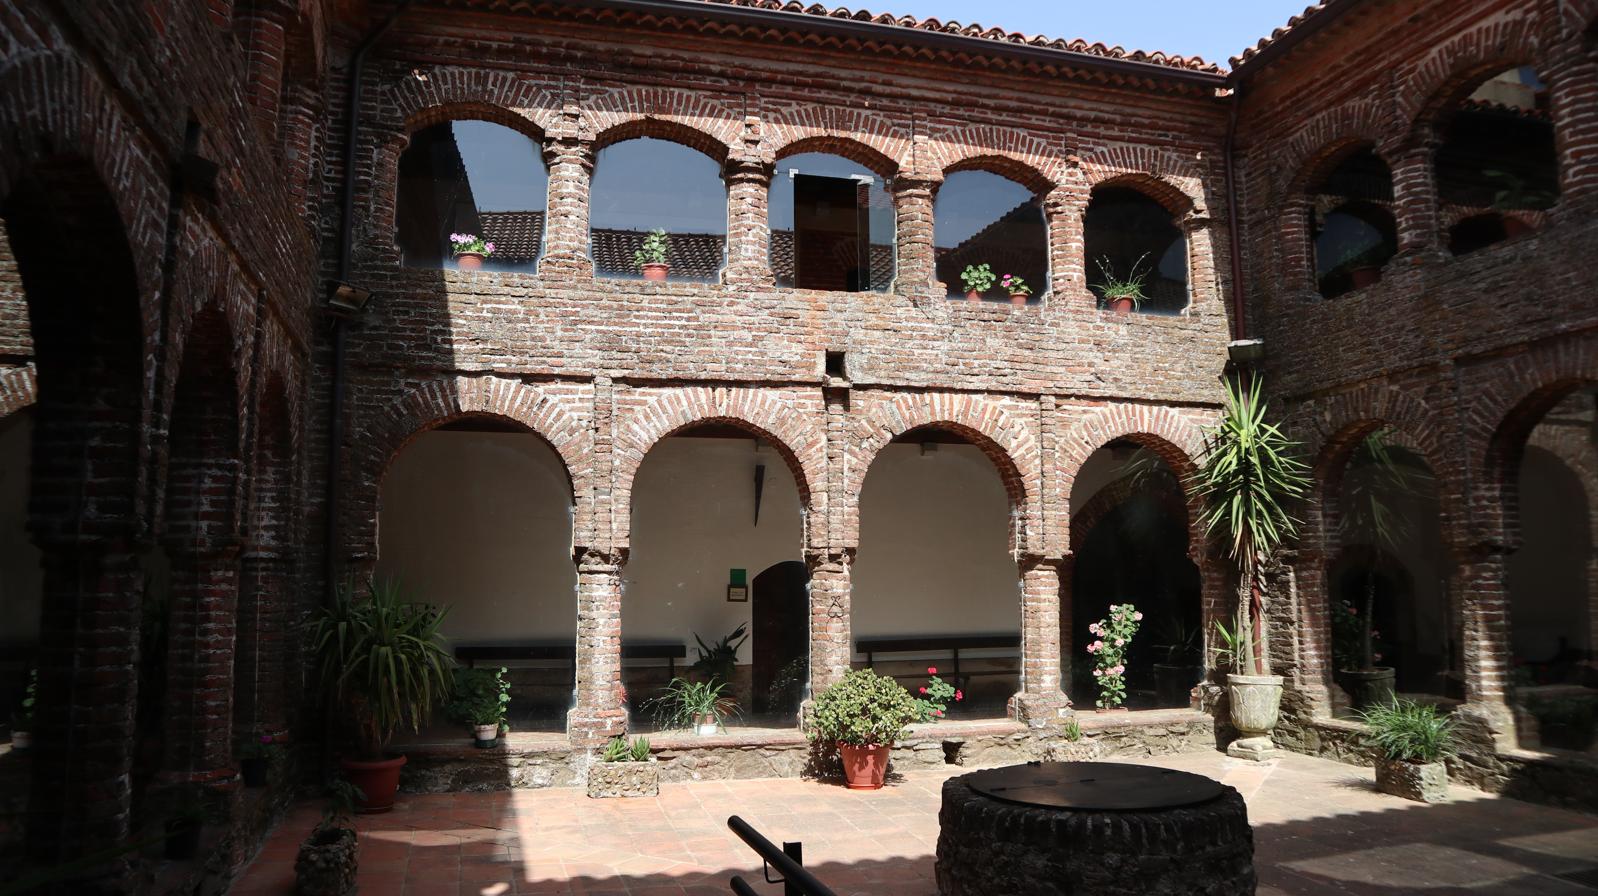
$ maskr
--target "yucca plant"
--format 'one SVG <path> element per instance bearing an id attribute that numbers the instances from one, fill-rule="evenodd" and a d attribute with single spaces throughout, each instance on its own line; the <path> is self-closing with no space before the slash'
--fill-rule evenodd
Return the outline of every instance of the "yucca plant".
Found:
<path id="1" fill-rule="evenodd" d="M 1363 609 L 1360 627 L 1358 670 L 1375 669 L 1373 633 L 1377 577 L 1381 551 L 1394 551 L 1409 535 L 1407 521 L 1395 506 L 1395 500 L 1418 493 L 1417 475 L 1398 459 L 1391 444 L 1392 432 L 1387 428 L 1379 428 L 1368 434 L 1356 447 L 1350 457 L 1343 481 L 1340 530 L 1346 541 L 1370 545 L 1373 549 L 1365 556 Z"/>
<path id="2" fill-rule="evenodd" d="M 1308 468 L 1297 456 L 1297 445 L 1268 420 L 1266 403 L 1261 396 L 1261 379 L 1255 376 L 1247 390 L 1234 380 L 1228 380 L 1226 404 L 1220 421 L 1208 431 L 1202 465 L 1194 477 L 1193 488 L 1205 505 L 1201 517 L 1209 536 L 1222 542 L 1239 573 L 1237 612 L 1233 633 L 1236 639 L 1233 666 L 1241 674 L 1270 675 L 1264 626 L 1264 605 L 1259 573 L 1266 558 L 1297 530 L 1298 521 L 1289 508 L 1307 493 L 1309 485 Z"/>
<path id="3" fill-rule="evenodd" d="M 396 583 L 370 581 L 360 596 L 349 584 L 342 587 L 312 621 L 311 646 L 320 685 L 333 706 L 342 706 L 349 712 L 357 748 L 364 759 L 381 759 L 384 747 L 401 726 L 417 731 L 437 701 L 450 694 L 454 662 L 439 629 L 448 609 L 408 599 Z"/>
<path id="4" fill-rule="evenodd" d="M 1370 729 L 1365 740 L 1387 759 L 1399 761 L 1425 763 L 1437 762 L 1453 754 L 1452 740 L 1454 723 L 1452 718 L 1438 713 L 1436 706 L 1405 700 L 1397 700 L 1362 711 L 1359 717 Z"/>

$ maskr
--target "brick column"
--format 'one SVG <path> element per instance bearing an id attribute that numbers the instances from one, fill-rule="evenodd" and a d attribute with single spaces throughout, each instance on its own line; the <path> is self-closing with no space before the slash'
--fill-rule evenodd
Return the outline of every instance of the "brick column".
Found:
<path id="1" fill-rule="evenodd" d="M 543 149 L 548 171 L 548 198 L 545 247 L 538 264 L 538 274 L 545 277 L 592 278 L 594 269 L 589 253 L 589 210 L 590 188 L 595 156 L 592 141 L 576 135 L 574 125 L 570 134 L 549 137 Z M 566 117 L 575 117 L 575 112 L 569 112 Z"/>
<path id="2" fill-rule="evenodd" d="M 1510 629 L 1508 616 L 1506 546 L 1499 544 L 1483 544 L 1471 549 L 1456 565 L 1453 591 L 1460 595 L 1460 611 L 1462 615 L 1462 644 L 1466 705 L 1459 710 L 1484 720 L 1500 746 L 1512 748 L 1515 744 L 1513 717 L 1507 704 L 1510 661 Z"/>
<path id="3" fill-rule="evenodd" d="M 1215 246 L 1213 220 L 1209 215 L 1201 211 L 1193 211 L 1182 217 L 1178 222 L 1185 235 L 1187 263 L 1189 302 L 1189 308 L 1224 308 L 1215 261 L 1217 257 Z"/>
<path id="4" fill-rule="evenodd" d="M 854 559 L 854 549 L 807 552 L 806 561 L 810 571 L 810 661 L 809 674 L 811 697 L 843 678 L 850 669 L 853 652 L 851 626 L 851 569 Z"/>
<path id="5" fill-rule="evenodd" d="M 935 287 L 934 220 L 934 194 L 938 183 L 932 179 L 901 175 L 892 184 L 896 215 L 896 268 L 895 291 L 901 294 L 914 294 Z"/>
<path id="6" fill-rule="evenodd" d="M 728 208 L 727 263 L 722 279 L 725 284 L 753 287 L 773 287 L 775 282 L 769 258 L 770 231 L 768 213 L 768 198 L 773 168 L 769 160 L 761 158 L 734 158 L 726 163 L 724 175 L 728 190 Z"/>
<path id="7" fill-rule="evenodd" d="M 1586 206 L 1598 195 L 1598 60 L 1589 53 L 1570 51 L 1567 59 L 1547 73 L 1558 152 L 1560 175 L 1561 205 Z"/>
<path id="8" fill-rule="evenodd" d="M 573 746 L 594 746 L 627 730 L 627 712 L 623 705 L 623 689 L 621 659 L 621 629 L 622 571 L 627 558 L 621 551 L 609 554 L 587 549 L 576 558 L 578 570 L 578 624 L 577 628 L 575 702 L 568 716 L 568 733 Z"/>
<path id="9" fill-rule="evenodd" d="M 41 626 L 37 656 L 38 684 L 28 819 L 25 831 L 28 860 L 36 867 L 54 867 L 126 841 L 130 831 L 130 778 L 135 740 L 142 574 L 136 550 L 128 540 L 63 540 L 41 544 L 43 573 Z M 116 869 L 84 867 L 83 877 L 116 876 Z"/>
<path id="10" fill-rule="evenodd" d="M 258 734 L 285 735 L 288 723 L 287 704 L 289 697 L 287 658 L 293 649 L 288 624 L 292 599 L 292 561 L 276 549 L 258 549 L 245 552 L 241 559 L 240 609 L 234 662 L 235 702 L 233 709 L 235 741 Z"/>
<path id="11" fill-rule="evenodd" d="M 246 35 L 248 101 L 264 134 L 271 138 L 276 138 L 285 64 L 287 20 L 291 12 L 274 0 L 256 1 L 251 8 Z"/>
<path id="12" fill-rule="evenodd" d="M 1046 216 L 1050 265 L 1050 294 L 1055 301 L 1092 303 L 1088 288 L 1088 272 L 1094 270 L 1091 260 L 1085 258 L 1083 218 L 1090 194 L 1078 171 L 1072 169 L 1070 178 L 1045 196 L 1043 205 Z"/>
<path id="13" fill-rule="evenodd" d="M 1417 145 L 1410 147 L 1400 156 L 1393 160 L 1392 171 L 1394 198 L 1393 208 L 1397 224 L 1399 255 L 1407 257 L 1436 254 L 1442 250 L 1439 211 L 1439 200 L 1435 178 L 1434 159 L 1437 147 L 1435 142 L 1429 135 Z"/>
<path id="14" fill-rule="evenodd" d="M 1073 681 L 1073 666 L 1076 656 L 1076 646 L 1071 641 L 1073 614 L 1073 583 L 1075 558 L 1073 553 L 1067 553 L 1061 561 L 1059 571 L 1058 626 L 1060 651 L 1059 656 L 1059 672 L 1062 692 L 1067 695 L 1067 704 Z"/>
<path id="15" fill-rule="evenodd" d="M 1290 685 L 1301 694 L 1305 703 L 1316 718 L 1330 716 L 1332 711 L 1332 678 L 1334 662 L 1331 647 L 1330 618 L 1330 602 L 1333 598 L 1329 590 L 1325 551 L 1318 546 L 1298 548 L 1292 561 L 1293 579 L 1296 584 L 1298 602 L 1294 619 L 1297 630 L 1297 662 L 1291 672 Z"/>
<path id="16" fill-rule="evenodd" d="M 168 783 L 218 783 L 233 777 L 231 744 L 234 652 L 239 581 L 239 551 L 237 543 L 223 539 L 194 542 L 183 539 L 170 540 L 166 547 L 172 560 L 168 640 L 167 705 L 164 720 L 162 779 Z"/>
<path id="17" fill-rule="evenodd" d="M 1062 646 L 1061 630 L 1062 576 L 1063 561 L 1059 558 L 1024 557 L 1020 561 L 1021 633 L 1021 674 L 1020 689 L 1010 702 L 1010 717 L 1034 727 L 1043 727 L 1069 713 L 1069 701 L 1061 688 Z"/>

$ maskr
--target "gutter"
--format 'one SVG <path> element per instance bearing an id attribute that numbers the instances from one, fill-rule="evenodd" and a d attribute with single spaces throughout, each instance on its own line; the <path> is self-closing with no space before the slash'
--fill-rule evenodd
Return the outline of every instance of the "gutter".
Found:
<path id="1" fill-rule="evenodd" d="M 326 504 L 324 569 L 329 596 L 337 590 L 338 555 L 342 539 L 339 521 L 342 508 L 342 454 L 344 438 L 344 406 L 346 391 L 346 369 L 348 317 L 335 314 L 333 321 L 328 430 L 328 458 L 325 491 Z M 400 0 L 394 8 L 354 49 L 350 61 L 345 136 L 342 158 L 344 179 L 341 200 L 337 263 L 330 287 L 347 282 L 353 251 L 352 239 L 356 181 L 355 165 L 360 123 L 360 97 L 366 59 L 369 52 L 413 0 Z"/>
<path id="2" fill-rule="evenodd" d="M 1162 80 L 1216 89 L 1226 86 L 1226 73 L 1203 71 L 1053 48 L 846 18 L 835 18 L 807 13 L 692 0 L 547 0 L 553 7 L 584 10 L 604 9 L 659 16 L 714 20 L 761 28 L 776 28 L 838 37 L 891 42 L 1055 66 L 1061 65 L 1133 77 Z"/>
<path id="3" fill-rule="evenodd" d="M 1230 97 L 1227 127 L 1223 148 L 1224 170 L 1229 240 L 1230 268 L 1231 274 L 1232 340 L 1242 340 L 1247 338 L 1246 306 L 1241 243 L 1242 236 L 1239 225 L 1236 162 L 1236 131 L 1243 94 L 1241 83 L 1233 87 Z"/>

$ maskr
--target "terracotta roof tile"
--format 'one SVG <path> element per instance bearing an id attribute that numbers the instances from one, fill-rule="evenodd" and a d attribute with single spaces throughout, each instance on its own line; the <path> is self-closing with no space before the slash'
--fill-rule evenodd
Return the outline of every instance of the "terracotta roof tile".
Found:
<path id="1" fill-rule="evenodd" d="M 1274 29 L 1271 34 L 1260 39 L 1254 46 L 1246 48 L 1239 54 L 1230 58 L 1230 64 L 1234 70 L 1248 62 L 1267 48 L 1283 38 L 1307 21 L 1325 13 L 1329 7 L 1341 5 L 1341 0 L 1319 0 L 1321 1 L 1305 8 L 1300 14 L 1292 16 L 1284 26 Z"/>

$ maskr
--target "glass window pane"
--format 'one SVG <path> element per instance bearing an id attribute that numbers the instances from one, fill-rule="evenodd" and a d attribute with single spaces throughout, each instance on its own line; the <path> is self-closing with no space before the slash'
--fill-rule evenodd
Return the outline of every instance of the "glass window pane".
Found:
<path id="1" fill-rule="evenodd" d="M 1171 212 L 1150 196 L 1129 187 L 1108 186 L 1095 189 L 1084 217 L 1084 246 L 1089 287 L 1102 301 L 1106 284 L 1141 279 L 1141 299 L 1135 303 L 1135 310 L 1146 313 L 1179 314 L 1189 304 L 1187 247 L 1185 235 L 1175 222 Z"/>
<path id="2" fill-rule="evenodd" d="M 937 278 L 947 285 L 951 297 L 965 294 L 960 275 L 969 266 L 988 264 L 995 276 L 1017 275 L 1033 290 L 1034 298 L 1046 293 L 1048 285 L 1048 237 L 1041 199 L 1015 181 L 990 172 L 973 170 L 950 173 L 938 190 L 934 208 L 935 228 L 934 240 Z M 1002 287 L 996 283 L 987 298 L 1005 300 Z"/>
<path id="3" fill-rule="evenodd" d="M 489 122 L 466 120 L 437 124 L 414 133 L 400 160 L 396 226 L 397 242 L 407 267 L 453 267 L 457 245 L 451 238 L 464 235 L 494 246 L 481 263 L 484 269 L 533 271 L 542 246 L 547 196 L 547 173 L 537 141 L 510 128 Z"/>
<path id="4" fill-rule="evenodd" d="M 890 289 L 894 274 L 895 211 L 886 181 L 865 166 L 839 156 L 822 153 L 800 153 L 778 161 L 767 199 L 771 232 L 770 261 L 778 286 L 853 291 Z M 869 264 L 862 270 L 859 260 L 862 250 L 869 255 Z M 795 248 L 803 248 L 802 264 Z"/>
<path id="5" fill-rule="evenodd" d="M 597 155 L 591 190 L 591 252 L 597 277 L 641 279 L 646 241 L 653 230 L 665 232 L 670 281 L 716 282 L 724 265 L 727 222 L 727 194 L 718 162 L 703 153 L 674 142 L 652 138 L 634 138 L 604 148 Z"/>

